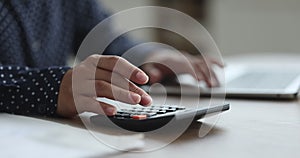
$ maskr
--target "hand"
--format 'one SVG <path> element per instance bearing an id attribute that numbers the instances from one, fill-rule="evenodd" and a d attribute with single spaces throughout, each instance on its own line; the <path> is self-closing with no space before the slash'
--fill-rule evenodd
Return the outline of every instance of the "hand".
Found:
<path id="1" fill-rule="evenodd" d="M 105 103 L 96 100 L 97 97 L 104 97 L 131 104 L 151 105 L 152 101 L 151 97 L 144 91 L 135 85 L 134 83 L 141 84 L 147 83 L 149 78 L 143 71 L 131 64 L 123 58 L 115 56 L 92 55 L 75 67 L 67 72 L 64 76 L 61 83 L 58 100 L 57 114 L 66 117 L 72 117 L 83 112 L 93 112 L 99 114 L 114 115 L 116 111 L 115 107 Z"/>
<path id="2" fill-rule="evenodd" d="M 217 65 L 221 67 L 225 67 L 221 63 L 216 60 L 210 59 L 205 60 L 200 56 L 193 56 L 187 53 L 181 53 L 175 52 L 168 50 L 164 50 L 159 52 L 154 53 L 149 57 L 147 58 L 146 63 L 148 63 L 140 67 L 149 75 L 150 79 L 150 84 L 160 82 L 167 77 L 171 77 L 177 74 L 189 73 L 196 79 L 199 81 L 204 80 L 209 87 L 214 87 L 219 86 L 219 82 L 217 78 L 215 73 L 212 68 L 212 65 Z"/>

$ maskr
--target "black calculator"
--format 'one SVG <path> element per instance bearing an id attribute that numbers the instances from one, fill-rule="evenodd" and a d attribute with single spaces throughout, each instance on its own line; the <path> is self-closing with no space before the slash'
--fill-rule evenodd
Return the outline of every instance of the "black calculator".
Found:
<path id="1" fill-rule="evenodd" d="M 206 115 L 226 111 L 230 109 L 230 104 L 225 104 L 223 105 L 213 106 L 201 108 L 187 108 L 183 106 L 171 105 L 155 105 L 148 107 L 136 106 L 132 106 L 128 108 L 119 109 L 115 115 L 113 116 L 96 115 L 89 118 L 94 125 L 101 126 L 113 123 L 119 127 L 130 131 L 139 132 L 146 132 L 155 130 L 161 128 L 173 119 L 178 119 L 174 121 L 179 121 L 185 119 L 191 119 L 194 121 L 202 118 Z M 107 116 L 111 122 L 104 121 Z M 179 116 L 181 117 L 174 117 Z"/>

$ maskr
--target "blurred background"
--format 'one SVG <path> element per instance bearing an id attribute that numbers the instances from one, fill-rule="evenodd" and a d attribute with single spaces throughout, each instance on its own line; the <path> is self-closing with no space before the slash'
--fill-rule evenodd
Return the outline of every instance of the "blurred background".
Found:
<path id="1" fill-rule="evenodd" d="M 300 10 L 299 8 L 300 4 L 299 0 L 225 0 L 170 0 L 166 1 L 152 0 L 153 1 L 145 0 L 98 0 L 105 5 L 108 10 L 112 13 L 135 7 L 152 5 L 159 6 L 163 6 L 179 10 L 193 17 L 201 23 L 210 32 L 217 44 L 223 55 L 230 55 L 263 52 L 268 52 L 295 53 L 300 52 Z M 196 51 L 191 44 L 187 41 L 173 33 L 157 29 L 142 29 L 134 31 L 130 34 L 136 38 L 147 41 L 156 41 L 168 44 L 174 47 L 192 52 Z M 172 24 L 173 17 L 168 18 L 162 15 L 155 15 L 155 13 L 151 13 L 143 12 L 138 18 L 156 23 L 165 22 Z M 130 22 L 134 22 L 134 19 L 118 19 L 117 23 Z M 185 28 L 192 32 L 194 28 Z"/>

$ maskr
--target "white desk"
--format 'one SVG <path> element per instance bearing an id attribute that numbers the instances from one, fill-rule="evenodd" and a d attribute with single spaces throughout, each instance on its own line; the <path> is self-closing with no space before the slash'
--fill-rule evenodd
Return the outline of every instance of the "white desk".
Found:
<path id="1" fill-rule="evenodd" d="M 0 144 L 0 157 L 64 157 L 120 158 L 138 158 L 171 157 L 175 158 L 190 157 L 207 157 L 211 158 L 218 157 L 246 158 L 261 157 L 271 157 L 276 158 L 289 157 L 291 158 L 300 157 L 300 100 L 288 101 L 283 101 L 231 99 L 226 101 L 231 103 L 231 110 L 223 114 L 211 132 L 203 138 L 199 138 L 196 124 L 190 128 L 181 137 L 171 144 L 161 149 L 152 152 L 142 153 L 130 153 L 117 151 L 95 140 L 93 136 L 88 131 L 84 129 L 79 119 L 69 120 L 49 120 L 4 114 L 0 114 L 0 120 L 1 128 L 0 135 L 1 139 Z M 179 98 L 171 97 L 167 102 L 177 102 Z M 188 99 L 193 104 L 193 97 Z M 156 96 L 156 100 L 162 99 Z M 296 60 L 293 57 L 289 60 Z"/>

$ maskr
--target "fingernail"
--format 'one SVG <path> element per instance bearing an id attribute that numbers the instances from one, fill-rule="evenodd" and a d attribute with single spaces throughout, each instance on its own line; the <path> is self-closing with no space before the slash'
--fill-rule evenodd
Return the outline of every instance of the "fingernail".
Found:
<path id="1" fill-rule="evenodd" d="M 141 96 L 135 93 L 131 93 L 130 92 L 129 97 L 134 103 L 139 103 L 141 100 Z"/>
<path id="2" fill-rule="evenodd" d="M 148 82 L 148 78 L 149 79 L 147 75 L 141 72 L 138 72 L 136 75 L 136 76 L 140 81 L 145 83 Z"/>
<path id="3" fill-rule="evenodd" d="M 115 115 L 115 108 L 111 107 L 107 107 L 106 109 L 105 107 L 105 111 L 106 115 Z"/>
<path id="4" fill-rule="evenodd" d="M 142 95 L 143 102 L 147 105 L 145 106 L 147 106 L 151 105 L 153 100 L 152 100 L 151 96 L 147 95 L 143 94 L 145 95 Z"/>

